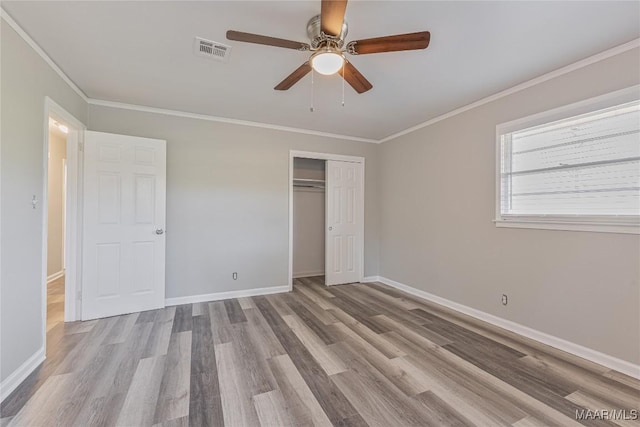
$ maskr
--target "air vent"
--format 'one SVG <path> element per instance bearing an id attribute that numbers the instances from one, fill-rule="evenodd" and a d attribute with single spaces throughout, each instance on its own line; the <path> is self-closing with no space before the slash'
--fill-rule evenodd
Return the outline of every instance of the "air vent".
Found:
<path id="1" fill-rule="evenodd" d="M 228 62 L 229 57 L 231 50 L 231 46 L 226 45 L 213 41 L 197 37 L 196 36 L 194 47 L 194 53 L 198 56 L 204 57 L 222 62 Z"/>

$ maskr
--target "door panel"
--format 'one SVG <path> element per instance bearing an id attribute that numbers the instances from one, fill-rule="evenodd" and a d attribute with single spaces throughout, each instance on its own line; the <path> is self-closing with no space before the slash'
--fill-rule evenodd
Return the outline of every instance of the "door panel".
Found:
<path id="1" fill-rule="evenodd" d="M 97 289 L 96 298 L 102 298 L 114 297 L 119 294 L 120 284 L 120 280 L 119 269 L 112 267 L 120 265 L 120 243 L 100 243 L 96 245 L 97 252 L 96 255 L 96 264 L 97 272 L 96 276 L 97 282 Z"/>
<path id="2" fill-rule="evenodd" d="M 166 141 L 96 132 L 86 132 L 84 156 L 84 217 L 82 303 L 82 320 L 160 308 L 164 306 L 165 274 L 165 241 Z"/>
<path id="3" fill-rule="evenodd" d="M 331 285 L 357 282 L 361 280 L 363 228 L 362 194 L 363 188 L 363 164 L 357 163 L 328 160 L 327 164 L 326 201 L 327 210 L 326 267 L 326 284 Z"/>

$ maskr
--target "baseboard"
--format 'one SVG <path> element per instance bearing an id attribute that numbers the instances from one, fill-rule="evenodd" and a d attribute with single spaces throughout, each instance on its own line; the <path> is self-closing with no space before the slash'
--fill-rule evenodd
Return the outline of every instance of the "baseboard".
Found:
<path id="1" fill-rule="evenodd" d="M 286 286 L 281 286 L 243 290 L 214 293 L 180 297 L 169 298 L 165 299 L 165 305 L 170 306 L 194 303 L 215 301 L 229 299 L 265 295 L 289 292 L 289 286 L 285 285 Z"/>
<path id="2" fill-rule="evenodd" d="M 432 294 L 384 277 L 378 277 L 378 281 L 387 285 L 424 299 L 433 302 L 518 334 L 566 352 L 615 370 L 640 380 L 640 365 L 635 364 L 595 350 L 531 328 L 467 306 L 452 301 Z"/>
<path id="3" fill-rule="evenodd" d="M 45 348 L 43 347 L 37 351 L 19 367 L 4 380 L 0 384 L 0 402 L 5 400 L 36 368 L 45 360 Z"/>
<path id="4" fill-rule="evenodd" d="M 52 274 L 47 277 L 47 283 L 49 283 L 65 275 L 65 271 L 64 269 L 62 270 Z"/>
<path id="5" fill-rule="evenodd" d="M 368 276 L 363 278 L 361 282 L 364 283 L 376 282 L 380 281 L 380 276 Z"/>
<path id="6" fill-rule="evenodd" d="M 302 278 L 318 276 L 322 276 L 326 275 L 324 270 L 321 270 L 317 271 L 312 271 L 295 273 L 295 271 L 292 276 L 294 279 L 297 278 Z"/>

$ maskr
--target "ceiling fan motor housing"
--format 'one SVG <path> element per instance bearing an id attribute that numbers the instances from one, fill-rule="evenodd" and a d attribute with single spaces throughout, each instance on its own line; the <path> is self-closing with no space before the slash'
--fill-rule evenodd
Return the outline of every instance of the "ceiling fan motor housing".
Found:
<path id="1" fill-rule="evenodd" d="M 307 32 L 312 49 L 316 49 L 327 45 L 336 47 L 341 49 L 344 44 L 344 39 L 346 38 L 348 31 L 348 25 L 347 20 L 343 21 L 341 33 L 335 37 L 323 33 L 321 29 L 321 15 L 317 15 L 310 19 L 307 25 Z"/>

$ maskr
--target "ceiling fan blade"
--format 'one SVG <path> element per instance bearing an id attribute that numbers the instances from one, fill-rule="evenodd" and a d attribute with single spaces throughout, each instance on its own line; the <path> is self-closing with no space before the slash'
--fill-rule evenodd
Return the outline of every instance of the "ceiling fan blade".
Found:
<path id="1" fill-rule="evenodd" d="M 311 67 L 309 62 L 305 62 L 292 73 L 288 76 L 273 89 L 278 90 L 287 90 L 290 88 L 300 80 L 307 74 L 311 71 Z"/>
<path id="2" fill-rule="evenodd" d="M 430 31 L 419 32 L 382 37 L 353 41 L 348 44 L 347 51 L 353 54 L 366 54 L 399 51 L 424 49 L 428 47 L 430 40 Z"/>
<path id="3" fill-rule="evenodd" d="M 310 44 L 283 39 L 260 35 L 230 30 L 226 34 L 227 39 L 231 40 L 279 47 L 300 50 L 309 50 Z"/>
<path id="4" fill-rule="evenodd" d="M 322 0 L 321 7 L 321 29 L 326 35 L 338 37 L 341 33 L 347 4 L 347 0 Z"/>
<path id="5" fill-rule="evenodd" d="M 345 60 L 344 67 L 339 70 L 339 74 L 353 87 L 356 92 L 360 94 L 372 89 L 372 85 L 349 61 Z"/>

